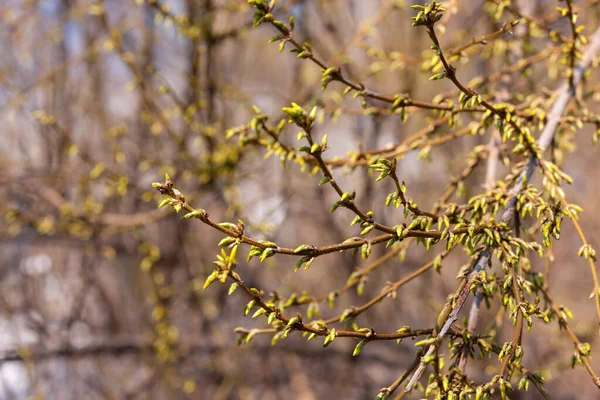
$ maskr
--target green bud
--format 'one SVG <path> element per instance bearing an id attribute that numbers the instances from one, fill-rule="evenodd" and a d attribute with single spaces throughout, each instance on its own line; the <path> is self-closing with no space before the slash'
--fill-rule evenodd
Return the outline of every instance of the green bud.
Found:
<path id="1" fill-rule="evenodd" d="M 238 287 L 239 286 L 237 282 L 233 282 L 235 283 L 232 283 L 229 289 L 228 294 L 229 295 L 233 294 Z"/>
<path id="2" fill-rule="evenodd" d="M 253 319 L 265 313 L 267 311 L 263 308 L 259 308 L 253 315 L 252 317 Z"/>
<path id="3" fill-rule="evenodd" d="M 314 121 L 316 118 L 317 108 L 318 107 L 314 106 L 311 111 L 309 115 L 309 119 L 312 121 Z"/>
<path id="4" fill-rule="evenodd" d="M 158 208 L 161 208 L 171 203 L 172 201 L 173 203 L 173 199 L 170 198 L 166 198 L 168 199 L 164 199 L 159 205 Z"/>
<path id="5" fill-rule="evenodd" d="M 367 341 L 365 340 L 361 340 L 356 346 L 353 352 L 353 356 L 356 356 L 360 354 L 365 345 Z"/>
<path id="6" fill-rule="evenodd" d="M 244 308 L 243 313 L 244 316 L 247 316 L 255 304 L 255 300 L 251 300 Z"/>
<path id="7" fill-rule="evenodd" d="M 430 81 L 440 80 L 446 77 L 446 74 L 442 72 L 432 76 L 432 77 L 429 78 Z"/>
<path id="8" fill-rule="evenodd" d="M 372 231 L 374 227 L 374 225 L 370 225 L 366 227 L 361 231 L 360 235 L 365 235 Z"/>
<path id="9" fill-rule="evenodd" d="M 341 196 L 341 201 L 344 202 L 351 200 L 353 194 L 346 192 Z"/>
<path id="10" fill-rule="evenodd" d="M 207 289 L 218 277 L 219 273 L 219 271 L 214 270 L 207 278 L 203 286 L 203 290 Z"/>

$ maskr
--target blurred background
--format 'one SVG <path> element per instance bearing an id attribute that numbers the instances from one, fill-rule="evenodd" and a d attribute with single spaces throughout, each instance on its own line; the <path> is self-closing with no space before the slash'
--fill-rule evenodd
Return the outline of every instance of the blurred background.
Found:
<path id="1" fill-rule="evenodd" d="M 397 145 L 438 118 L 429 110 L 408 109 L 406 122 L 386 111 L 390 106 L 370 99 L 365 110 L 335 82 L 322 92 L 320 67 L 267 43 L 276 32 L 268 25 L 252 29 L 252 9 L 245 0 L 1 0 L 0 5 L 0 357 L 0 399 L 369 399 L 396 379 L 412 362 L 415 350 L 413 341 L 370 343 L 359 357 L 352 357 L 353 340 L 340 340 L 323 350 L 320 341 L 307 342 L 297 334 L 271 347 L 271 335 L 257 335 L 250 344 L 238 346 L 235 328 L 265 328 L 265 320 L 241 316 L 248 298 L 239 291 L 227 297 L 228 284 L 201 288 L 212 269 L 222 235 L 198 221 L 180 219 L 170 207 L 156 208 L 162 197 L 150 186 L 168 173 L 193 207 L 206 209 L 214 221 L 244 221 L 250 235 L 293 248 L 304 243 L 326 246 L 359 234 L 349 210 L 328 213 L 338 195 L 292 162 L 283 163 L 275 156 L 265 159 L 265 150 L 255 143 L 240 147 L 237 136 L 226 140 L 226 130 L 246 125 L 255 114 L 253 104 L 276 126 L 283 117 L 281 109 L 295 102 L 306 108 L 319 105 L 318 135 L 329 134 L 328 158 Z M 428 103 L 436 94 L 453 92 L 451 81 L 429 81 L 430 42 L 425 30 L 411 27 L 411 2 L 400 0 L 292 0 L 276 2 L 275 17 L 284 21 L 294 15 L 296 39 L 310 43 L 318 57 L 373 90 L 390 96 L 401 92 Z M 440 38 L 443 48 L 456 49 L 525 16 L 515 29 L 467 47 L 453 62 L 464 84 L 477 77 L 497 77 L 479 91 L 516 105 L 535 95 L 546 101 L 562 80 L 561 41 L 548 39 L 550 31 L 569 37 L 569 24 L 555 9 L 556 1 L 448 0 Z M 247 284 L 287 299 L 295 295 L 325 296 L 344 286 L 350 274 L 388 253 L 384 263 L 367 277 L 361 297 L 354 288 L 337 297 L 334 310 L 321 303 L 324 319 L 372 299 L 387 283 L 408 276 L 444 249 L 427 252 L 413 246 L 391 253 L 376 245 L 368 261 L 348 252 L 318 258 L 309 271 L 294 272 L 295 258 L 281 256 L 239 263 L 237 270 Z M 431 327 L 446 299 L 459 285 L 455 275 L 470 258 L 458 250 L 445 260 L 440 274 L 429 271 L 398 290 L 396 299 L 387 299 L 360 316 L 360 325 L 391 333 L 406 324 L 418 329 Z M 437 146 L 405 152 L 398 162 L 398 176 L 406 182 L 408 195 L 424 209 L 432 208 L 455 177 L 461 177 L 474 146 L 487 146 L 494 131 L 490 129 L 474 136 L 462 135 Z M 594 367 L 600 369 L 596 354 L 597 332 L 589 266 L 576 254 L 582 243 L 567 220 L 548 271 L 554 300 L 572 309 L 575 318 L 571 326 L 582 342 L 591 342 Z M 598 399 L 598 390 L 583 367 L 570 368 L 573 345 L 555 323 L 546 327 L 538 322 L 524 340 L 524 367 L 544 373 L 552 399 Z M 591 245 L 596 246 L 600 223 L 596 210 L 600 181 L 594 178 L 600 162 L 591 143 L 596 126 L 585 126 L 563 142 L 564 170 L 575 179 L 566 190 L 568 200 L 584 208 L 581 223 Z M 401 210 L 385 207 L 384 198 L 394 189 L 392 181 L 376 183 L 365 168 L 334 170 L 343 189 L 357 191 L 357 203 L 390 226 L 404 221 Z M 482 313 L 477 331 L 493 325 L 500 342 L 511 339 L 512 327 L 496 303 Z M 452 200 L 461 203 L 486 189 L 485 161 L 459 184 L 466 198 Z M 599 26 L 599 1 L 574 2 L 588 36 Z M 473 380 L 484 382 L 496 373 L 499 363 L 476 359 L 466 367 Z M 583 85 L 590 110 L 596 108 L 597 71 Z M 297 128 L 288 125 L 281 134 L 282 141 L 297 147 Z M 468 125 L 473 116 L 461 114 L 459 128 L 439 127 L 442 136 Z M 511 395 L 511 399 L 537 399 L 541 396 L 533 391 Z M 509 169 L 501 167 L 491 181 L 502 180 Z M 545 263 L 536 257 L 532 267 L 543 272 Z M 532 62 L 510 70 L 521 59 Z M 244 261 L 248 249 L 239 248 Z"/>

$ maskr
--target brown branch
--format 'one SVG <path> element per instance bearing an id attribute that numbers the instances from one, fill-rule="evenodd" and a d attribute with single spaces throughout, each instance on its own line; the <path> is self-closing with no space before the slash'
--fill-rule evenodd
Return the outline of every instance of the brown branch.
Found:
<path id="1" fill-rule="evenodd" d="M 343 314 L 336 316 L 324 321 L 324 323 L 328 324 L 336 322 L 341 322 L 346 317 L 356 317 L 380 302 L 393 292 L 414 279 L 420 276 L 432 268 L 436 262 L 430 261 L 419 268 L 407 276 L 386 286 L 379 294 L 364 304 L 358 307 L 350 307 L 351 312 L 347 314 Z M 445 258 L 449 254 L 445 252 L 440 255 L 441 259 Z"/>
<path id="2" fill-rule="evenodd" d="M 453 309 L 438 335 L 435 343 L 431 345 L 423 358 L 434 353 L 448 330 L 457 319 L 458 315 L 470 293 L 473 280 L 477 274 L 485 268 L 491 257 L 494 247 L 490 245 L 482 252 L 473 269 L 467 278 Z M 548 116 L 548 120 L 538 142 L 542 151 L 548 148 L 555 136 L 560 119 L 570 100 L 574 96 L 575 87 L 570 85 L 564 85 L 554 103 Z M 511 189 L 511 198 L 502 215 L 501 222 L 511 227 L 514 217 L 518 195 L 525 186 L 525 182 L 530 182 L 534 171 L 539 162 L 537 155 L 533 153 L 517 184 Z M 596 58 L 600 50 L 600 28 L 593 35 L 590 43 L 580 64 L 575 70 L 573 83 L 577 85 L 583 78 L 584 73 Z M 407 385 L 406 391 L 410 391 L 425 370 L 426 365 L 423 360 Z"/>
<path id="3" fill-rule="evenodd" d="M 600 378 L 595 373 L 589 360 L 589 354 L 582 353 L 583 345 L 572 330 L 569 325 L 560 306 L 555 303 L 547 288 L 543 287 L 539 287 L 547 300 L 552 306 L 553 309 L 557 316 L 560 327 L 566 330 L 568 336 L 575 346 L 575 351 L 579 352 L 581 356 L 580 358 L 585 368 L 591 377 L 594 383 L 600 388 Z"/>

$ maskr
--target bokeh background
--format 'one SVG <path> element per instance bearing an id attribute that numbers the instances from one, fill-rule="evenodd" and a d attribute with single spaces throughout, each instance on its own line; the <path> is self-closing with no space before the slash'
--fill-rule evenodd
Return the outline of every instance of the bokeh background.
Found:
<path id="1" fill-rule="evenodd" d="M 272 347 L 269 335 L 257 335 L 249 345 L 237 346 L 236 327 L 264 328 L 264 320 L 241 316 L 248 298 L 239 292 L 227 297 L 228 284 L 202 289 L 223 236 L 198 221 L 180 220 L 170 208 L 156 209 L 161 197 L 150 186 L 169 173 L 192 206 L 206 209 L 216 221 L 244 221 L 251 235 L 294 248 L 301 243 L 336 244 L 358 233 L 348 209 L 329 214 L 337 194 L 291 162 L 282 166 L 276 156 L 264 160 L 265 151 L 252 144 L 241 149 L 236 138 L 226 140 L 226 130 L 249 123 L 256 105 L 275 126 L 283 116 L 280 109 L 294 102 L 308 107 L 318 103 L 322 121 L 315 130 L 329 135 L 329 157 L 396 144 L 435 120 L 433 113 L 412 109 L 406 122 L 382 112 L 365 113 L 357 99 L 340 96 L 344 88 L 335 82 L 322 92 L 320 68 L 267 42 L 275 33 L 269 25 L 252 29 L 252 10 L 245 0 L 92 1 L 84 0 L 1 0 L 0 5 L 0 363 L 0 399 L 370 399 L 396 379 L 412 361 L 415 349 L 411 341 L 369 344 L 360 356 L 352 358 L 353 341 L 338 340 L 327 349 L 294 335 Z M 436 94 L 454 89 L 448 81 L 428 81 L 427 61 L 432 56 L 426 30 L 411 27 L 409 0 L 303 0 L 277 2 L 276 19 L 296 18 L 296 38 L 310 43 L 318 57 L 340 67 L 350 77 L 383 94 L 406 93 L 429 102 Z M 535 0 L 512 2 L 498 22 L 493 17 L 504 1 L 448 0 L 441 45 L 453 50 L 524 15 L 529 18 L 511 32 L 469 48 L 456 63 L 460 80 L 491 76 L 523 58 L 542 54 L 536 63 L 481 91 L 516 104 L 531 94 L 545 99 L 561 83 L 560 44 L 547 39 L 547 29 L 569 36 L 569 24 L 555 11 L 556 1 Z M 406 324 L 418 329 L 432 326 L 448 295 L 456 290 L 458 269 L 470 259 L 459 251 L 445 261 L 440 275 L 431 271 L 401 288 L 395 300 L 387 299 L 360 317 L 360 323 L 381 332 L 393 332 Z M 321 296 L 343 286 L 351 273 L 369 263 L 347 252 L 317 259 L 309 271 L 293 272 L 295 259 L 283 257 L 240 263 L 238 271 L 247 284 L 286 298 L 297 292 Z M 592 344 L 593 366 L 600 369 L 595 350 L 597 331 L 589 266 L 576 254 L 582 243 L 567 220 L 550 268 L 550 288 L 556 301 L 574 311 L 572 327 L 581 340 Z M 524 340 L 524 367 L 544 374 L 552 399 L 598 399 L 599 391 L 582 367 L 569 368 L 573 345 L 555 323 L 547 327 L 538 323 Z M 422 208 L 431 208 L 453 178 L 460 175 L 474 146 L 489 144 L 491 131 L 475 136 L 463 136 L 436 147 L 424 159 L 414 150 L 398 161 L 398 173 L 410 195 Z M 596 246 L 600 223 L 597 213 L 597 149 L 590 144 L 596 127 L 585 125 L 563 150 L 565 171 L 575 179 L 566 190 L 568 200 L 583 207 L 581 223 L 590 243 Z M 368 277 L 362 297 L 352 289 L 337 299 L 335 310 L 320 306 L 325 318 L 373 298 L 387 282 L 405 277 L 436 255 L 411 246 L 401 257 L 393 257 Z M 394 186 L 385 181 L 377 184 L 364 168 L 336 171 L 342 186 L 358 193 L 357 202 L 392 226 L 404 220 L 401 211 L 385 208 L 384 199 Z M 480 317 L 478 331 L 494 324 L 499 340 L 510 340 L 512 328 L 495 303 Z M 599 27 L 600 7 L 592 0 L 575 2 L 587 35 Z M 467 372 L 482 382 L 494 375 L 497 363 L 479 360 L 469 363 Z M 485 170 L 482 165 L 463 183 L 467 197 L 485 191 Z M 583 88 L 593 110 L 598 74 L 593 70 Z M 283 140 L 295 146 L 297 129 L 289 125 L 282 134 Z M 534 391 L 512 395 L 512 399 L 537 399 L 540 395 Z M 371 261 L 385 253 L 383 248 L 374 247 Z M 544 270 L 543 261 L 534 259 L 534 269 Z M 508 170 L 500 168 L 495 179 L 501 180 Z M 369 99 L 369 107 L 387 107 Z M 465 127 L 470 117 L 461 117 Z"/>

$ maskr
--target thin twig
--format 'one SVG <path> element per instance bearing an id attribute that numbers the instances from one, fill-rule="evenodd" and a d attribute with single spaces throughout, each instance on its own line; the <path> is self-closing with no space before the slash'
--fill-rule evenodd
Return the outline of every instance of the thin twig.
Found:
<path id="1" fill-rule="evenodd" d="M 414 385 L 421 377 L 426 367 L 423 361 L 426 357 L 433 354 L 452 325 L 457 320 L 458 315 L 470 293 L 473 280 L 480 271 L 484 270 L 490 259 L 494 249 L 494 245 L 489 245 L 480 255 L 472 271 L 469 275 L 452 311 L 439 333 L 435 342 L 429 348 L 416 371 L 406 387 L 406 391 L 410 391 Z M 543 151 L 549 147 L 556 133 L 562 115 L 575 92 L 575 86 L 566 84 L 562 88 L 548 116 L 548 120 L 540 136 L 538 143 L 539 148 Z M 511 198 L 502 215 L 501 222 L 511 227 L 516 212 L 517 196 L 525 186 L 526 182 L 530 182 L 534 171 L 539 163 L 538 154 L 532 154 L 526 167 L 517 183 L 511 190 Z M 600 50 L 600 28 L 593 35 L 580 65 L 576 67 L 573 76 L 573 85 L 579 84 L 583 78 L 584 73 L 596 58 Z"/>

